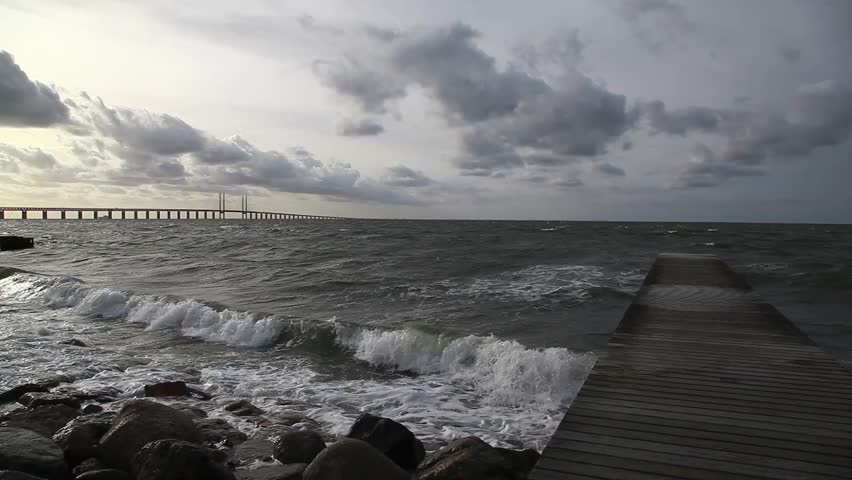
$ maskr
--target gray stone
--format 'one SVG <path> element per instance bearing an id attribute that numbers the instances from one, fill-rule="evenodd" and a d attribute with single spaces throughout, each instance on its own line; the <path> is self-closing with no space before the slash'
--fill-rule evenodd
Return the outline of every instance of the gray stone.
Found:
<path id="1" fill-rule="evenodd" d="M 45 405 L 32 408 L 13 410 L 6 415 L 0 418 L 0 427 L 14 427 L 28 429 L 46 437 L 50 437 L 70 421 L 80 415 L 79 411 L 66 405 Z"/>
<path id="2" fill-rule="evenodd" d="M 78 410 L 81 404 L 79 399 L 70 396 L 41 392 L 29 392 L 24 394 L 17 399 L 17 402 L 28 408 L 33 408 L 44 405 L 65 405 Z"/>
<path id="3" fill-rule="evenodd" d="M 381 452 L 364 441 L 350 438 L 345 438 L 334 443 L 320 453 L 308 466 L 303 475 L 303 480 L 411 480 L 411 475 L 402 469 Z"/>
<path id="4" fill-rule="evenodd" d="M 276 439 L 273 456 L 283 464 L 310 463 L 326 446 L 324 441 L 321 435 L 315 432 L 306 430 L 297 430 L 284 433 Z"/>
<path id="5" fill-rule="evenodd" d="M 103 413 L 81 416 L 72 420 L 54 434 L 52 438 L 63 450 L 68 461 L 74 466 L 85 459 L 99 455 L 98 443 L 101 438 L 110 428 L 115 415 L 112 411 Z"/>
<path id="6" fill-rule="evenodd" d="M 46 480 L 41 477 L 34 476 L 29 474 L 17 471 L 4 470 L 0 470 L 0 480 Z"/>
<path id="7" fill-rule="evenodd" d="M 214 460 L 208 448 L 183 441 L 169 439 L 156 441 L 146 444 L 135 456 L 132 463 L 134 476 L 138 479 L 151 480 L 236 480 L 234 474 L 227 468 Z"/>
<path id="8" fill-rule="evenodd" d="M 63 480 L 67 477 L 68 469 L 61 449 L 50 439 L 29 430 L 18 428 L 0 427 L 0 468 L 8 469 L 42 477 L 48 480 Z"/>
<path id="9" fill-rule="evenodd" d="M 104 411 L 104 408 L 102 406 L 95 404 L 89 404 L 82 408 L 82 413 L 85 414 L 90 414 L 99 413 Z"/>
<path id="10" fill-rule="evenodd" d="M 74 338 L 70 339 L 59 342 L 59 344 L 66 345 L 68 345 L 80 347 L 90 347 L 86 343 L 78 339 Z"/>
<path id="11" fill-rule="evenodd" d="M 417 480 L 520 480 L 525 479 L 537 460 L 538 454 L 534 450 L 516 451 L 493 447 L 476 437 L 472 436 L 457 440 L 429 455 L 417 470 Z"/>
<path id="12" fill-rule="evenodd" d="M 76 477 L 76 480 L 132 480 L 132 477 L 128 473 L 121 470 L 113 469 L 101 469 L 99 470 L 93 470 Z"/>
<path id="13" fill-rule="evenodd" d="M 17 401 L 20 396 L 30 392 L 49 392 L 48 388 L 40 384 L 32 384 L 30 383 L 16 386 L 4 392 L 0 393 L 0 403 L 8 403 Z"/>
<path id="14" fill-rule="evenodd" d="M 225 406 L 225 410 L 231 412 L 233 415 L 242 417 L 245 416 L 255 416 L 263 414 L 263 410 L 246 400 L 240 400 L 231 403 Z"/>
<path id="15" fill-rule="evenodd" d="M 91 471 L 107 469 L 106 465 L 105 465 L 97 458 L 89 458 L 84 460 L 78 465 L 72 469 L 72 473 L 75 477 L 87 472 Z"/>
<path id="16" fill-rule="evenodd" d="M 411 431 L 401 424 L 393 420 L 364 413 L 356 421 L 351 428 L 347 436 L 365 441 L 386 455 L 398 465 L 407 471 L 413 471 L 425 456 L 425 449 L 422 444 Z"/>
<path id="17" fill-rule="evenodd" d="M 274 443 L 264 438 L 256 437 L 244 442 L 237 446 L 233 458 L 234 463 L 240 465 L 249 464 L 256 461 L 267 462 L 273 461 Z"/>
<path id="18" fill-rule="evenodd" d="M 235 470 L 235 476 L 240 480 L 301 480 L 307 464 L 290 464 L 286 465 L 274 464 L 260 466 L 256 468 L 243 468 Z"/>
<path id="19" fill-rule="evenodd" d="M 99 444 L 100 456 L 107 464 L 116 468 L 129 471 L 133 457 L 142 447 L 151 442 L 163 439 L 175 439 L 188 441 L 194 443 L 200 443 L 202 439 L 201 435 L 188 415 L 162 404 L 145 400 L 133 400 L 124 406 L 115 419 L 111 428 L 101 439 Z"/>
<path id="20" fill-rule="evenodd" d="M 210 446 L 218 446 L 232 448 L 246 441 L 248 437 L 226 421 L 220 418 L 194 418 L 193 421 L 201 434 L 205 445 Z"/>
<path id="21" fill-rule="evenodd" d="M 144 385 L 144 393 L 146 397 L 157 397 L 180 396 L 188 396 L 190 392 L 188 387 L 184 381 L 176 381 L 172 382 L 162 382 L 154 384 Z"/>

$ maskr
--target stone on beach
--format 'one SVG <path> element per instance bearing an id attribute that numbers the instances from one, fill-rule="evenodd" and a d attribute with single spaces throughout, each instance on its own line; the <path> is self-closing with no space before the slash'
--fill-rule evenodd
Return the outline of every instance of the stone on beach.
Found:
<path id="1" fill-rule="evenodd" d="M 294 430 L 283 434 L 276 439 L 273 456 L 279 461 L 284 464 L 309 463 L 326 447 L 325 443 L 321 435 L 315 432 L 307 430 Z"/>
<path id="2" fill-rule="evenodd" d="M 291 464 L 283 465 L 277 464 L 263 465 L 256 468 L 238 468 L 234 473 L 238 480 L 302 480 L 307 464 L 299 463 L 301 464 Z"/>
<path id="3" fill-rule="evenodd" d="M 0 470 L 0 480 L 46 480 L 42 477 L 35 476 L 22 472 L 18 471 L 4 470 Z"/>
<path id="4" fill-rule="evenodd" d="M 30 430 L 49 438 L 70 421 L 80 415 L 79 411 L 66 405 L 59 404 L 57 405 L 45 405 L 32 408 L 14 410 L 0 418 L 0 427 L 16 427 Z"/>
<path id="5" fill-rule="evenodd" d="M 115 415 L 112 411 L 104 413 L 80 416 L 70 421 L 53 435 L 53 439 L 63 450 L 68 461 L 73 465 L 77 464 L 88 458 L 98 456 L 99 452 L 98 444 L 100 439 L 110 428 Z"/>
<path id="6" fill-rule="evenodd" d="M 133 457 L 142 447 L 151 442 L 163 439 L 174 439 L 197 443 L 202 442 L 202 436 L 190 417 L 175 409 L 162 404 L 146 400 L 133 400 L 125 405 L 118 414 L 109 431 L 101 438 L 99 446 L 101 457 L 107 464 L 123 470 L 129 470 Z"/>
<path id="7" fill-rule="evenodd" d="M 14 402 L 23 395 L 30 392 L 48 392 L 49 390 L 45 385 L 29 383 L 27 384 L 18 385 L 10 389 L 0 393 L 0 404 Z"/>
<path id="8" fill-rule="evenodd" d="M 43 392 L 29 392 L 20 396 L 17 400 L 18 403 L 29 408 L 33 408 L 44 405 L 66 405 L 72 408 L 76 409 L 80 408 L 81 403 L 79 399 L 69 396 Z"/>
<path id="9" fill-rule="evenodd" d="M 106 465 L 98 458 L 89 458 L 84 460 L 78 465 L 72 468 L 72 474 L 76 477 L 81 475 L 86 472 L 107 469 Z"/>
<path id="10" fill-rule="evenodd" d="M 10 427 L 0 427 L 0 468 L 17 471 L 41 477 L 47 480 L 66 480 L 68 468 L 62 451 L 58 445 L 50 439 L 26 429 Z"/>
<path id="11" fill-rule="evenodd" d="M 401 424 L 393 420 L 364 413 L 356 421 L 351 428 L 347 436 L 353 438 L 365 441 L 386 455 L 398 465 L 407 471 L 413 471 L 425 456 L 425 449 L 421 441 L 417 439 L 411 431 Z"/>
<path id="12" fill-rule="evenodd" d="M 162 382 L 154 384 L 149 384 L 144 386 L 144 393 L 146 397 L 156 397 L 179 396 L 188 396 L 190 392 L 189 388 L 184 381 L 174 381 L 172 382 Z"/>
<path id="13" fill-rule="evenodd" d="M 322 451 L 308 466 L 303 475 L 303 480 L 364 480 L 371 479 L 394 480 L 411 480 L 411 474 L 402 469 L 385 455 L 365 441 L 351 438 L 344 438 L 332 444 Z"/>
<path id="14" fill-rule="evenodd" d="M 75 480 L 132 480 L 132 477 L 128 473 L 121 470 L 113 469 L 102 469 L 98 470 L 89 471 L 75 478 Z"/>
<path id="15" fill-rule="evenodd" d="M 178 440 L 167 439 L 152 442 L 147 444 L 137 453 L 132 462 L 132 470 L 136 479 L 153 480 L 236 480 L 234 474 L 226 467 L 220 463 L 216 462 L 209 449 L 192 443 Z"/>
<path id="16" fill-rule="evenodd" d="M 233 415 L 242 417 L 245 416 L 254 416 L 261 415 L 266 412 L 246 400 L 240 400 L 230 403 L 225 406 L 225 410 L 231 412 Z"/>
<path id="17" fill-rule="evenodd" d="M 194 418 L 193 421 L 201 434 L 204 444 L 208 446 L 217 445 L 232 448 L 246 441 L 248 437 L 226 421 L 220 418 Z"/>
<path id="18" fill-rule="evenodd" d="M 493 447 L 480 439 L 472 436 L 456 440 L 435 452 L 431 453 L 417 470 L 417 480 L 520 480 L 525 479 L 537 460 L 538 454 L 534 450 L 516 451 Z"/>

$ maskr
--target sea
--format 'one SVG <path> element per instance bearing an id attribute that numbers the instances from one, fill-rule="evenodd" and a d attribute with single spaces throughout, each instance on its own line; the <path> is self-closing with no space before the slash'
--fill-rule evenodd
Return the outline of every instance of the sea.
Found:
<path id="1" fill-rule="evenodd" d="M 211 416 L 226 417 L 251 434 L 258 424 L 229 416 L 222 407 L 232 400 L 247 399 L 271 414 L 306 416 L 330 434 L 345 434 L 359 413 L 366 411 L 402 422 L 428 445 L 439 446 L 455 438 L 474 435 L 500 447 L 544 447 L 659 252 L 716 253 L 823 348 L 852 366 L 852 225 L 822 225 L 489 221 L 126 220 L 0 221 L 0 234 L 35 236 L 34 250 L 0 252 L 0 390 L 62 374 L 79 391 L 117 388 L 122 398 L 137 397 L 146 383 L 180 379 L 215 396 L 199 404 Z M 64 344 L 68 339 L 79 339 L 89 347 Z"/>

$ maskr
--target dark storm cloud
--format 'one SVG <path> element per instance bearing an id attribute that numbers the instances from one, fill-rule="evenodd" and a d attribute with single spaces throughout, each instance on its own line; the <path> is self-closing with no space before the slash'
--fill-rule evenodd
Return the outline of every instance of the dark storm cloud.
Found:
<path id="1" fill-rule="evenodd" d="M 154 114 L 150 112 L 118 107 L 109 108 L 99 99 L 93 102 L 95 114 L 91 117 L 93 124 L 102 135 L 112 138 L 121 144 L 130 148 L 159 155 L 176 155 L 198 151 L 205 145 L 205 139 L 202 133 L 177 117 L 165 114 Z"/>
<path id="2" fill-rule="evenodd" d="M 15 62 L 11 54 L 5 51 L 0 51 L 0 126 L 23 127 L 46 127 L 56 124 L 67 122 L 69 118 L 69 109 L 62 101 L 54 89 L 41 83 L 30 80 L 26 74 Z"/>
<path id="3" fill-rule="evenodd" d="M 683 37 L 696 30 L 696 24 L 690 19 L 684 6 L 671 0 L 614 0 L 611 4 L 615 9 L 616 13 L 627 23 L 636 37 L 645 48 L 652 52 L 658 53 L 664 49 L 678 43 Z"/>
<path id="4" fill-rule="evenodd" d="M 382 178 L 382 183 L 392 186 L 405 187 L 423 187 L 431 185 L 435 183 L 432 179 L 425 175 L 423 172 L 414 170 L 409 167 L 402 165 L 398 165 L 393 167 L 388 168 L 386 175 Z"/>
<path id="5" fill-rule="evenodd" d="M 574 163 L 583 157 L 594 157 L 605 153 L 609 145 L 634 125 L 639 113 L 628 108 L 625 97 L 611 92 L 577 70 L 574 65 L 582 55 L 583 46 L 576 31 L 565 32 L 539 45 L 518 49 L 518 62 L 501 67 L 494 58 L 476 45 L 479 34 L 467 24 L 455 23 L 441 28 L 411 30 L 384 36 L 370 48 L 348 53 L 340 60 L 324 62 L 333 67 L 319 74 L 321 79 L 340 94 L 353 98 L 368 113 L 385 112 L 389 103 L 405 96 L 408 86 L 419 86 L 438 102 L 449 124 L 462 129 L 462 152 L 455 160 L 463 175 L 490 176 L 501 171 L 533 165 L 561 165 Z"/>
<path id="6" fill-rule="evenodd" d="M 605 175 L 610 176 L 625 176 L 626 174 L 624 169 L 609 163 L 605 162 L 601 163 L 595 165 L 595 170 Z"/>
<path id="7" fill-rule="evenodd" d="M 24 165 L 39 170 L 47 170 L 52 169 L 58 166 L 58 162 L 54 156 L 37 148 L 23 149 L 7 144 L 0 144 L 0 158 L 11 164 Z"/>
<path id="8" fill-rule="evenodd" d="M 693 106 L 669 111 L 663 101 L 656 100 L 641 104 L 640 109 L 649 122 L 654 131 L 683 136 L 693 130 L 713 132 L 717 130 L 723 117 L 728 116 L 726 112 L 710 108 Z"/>
<path id="9" fill-rule="evenodd" d="M 360 120 L 345 119 L 338 128 L 338 134 L 344 136 L 373 136 L 378 135 L 384 132 L 384 127 L 379 123 L 371 119 L 358 119 Z"/>
<path id="10" fill-rule="evenodd" d="M 674 185 L 675 188 L 684 189 L 714 187 L 731 178 L 763 175 L 764 171 L 754 168 L 740 165 L 717 158 L 714 152 L 704 145 L 698 144 L 690 154 L 690 164 L 679 175 Z"/>

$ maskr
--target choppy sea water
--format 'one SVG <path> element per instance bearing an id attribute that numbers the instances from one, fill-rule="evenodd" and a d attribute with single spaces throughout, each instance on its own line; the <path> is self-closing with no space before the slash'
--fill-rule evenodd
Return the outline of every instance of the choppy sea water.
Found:
<path id="1" fill-rule="evenodd" d="M 0 233 L 36 236 L 36 250 L 0 253 L 0 389 L 59 374 L 70 376 L 79 390 L 119 387 L 127 398 L 151 381 L 183 380 L 217 395 L 207 406 L 210 415 L 221 415 L 227 401 L 246 397 L 270 412 L 307 414 L 331 433 L 345 433 L 361 410 L 401 420 L 428 444 L 438 445 L 458 436 L 477 435 L 496 445 L 542 448 L 565 411 L 658 252 L 717 253 L 822 346 L 843 361 L 852 362 L 852 227 L 829 225 L 694 224 L 449 221 L 58 221 L 0 222 Z M 71 337 L 85 341 L 92 349 L 60 344 Z"/>

